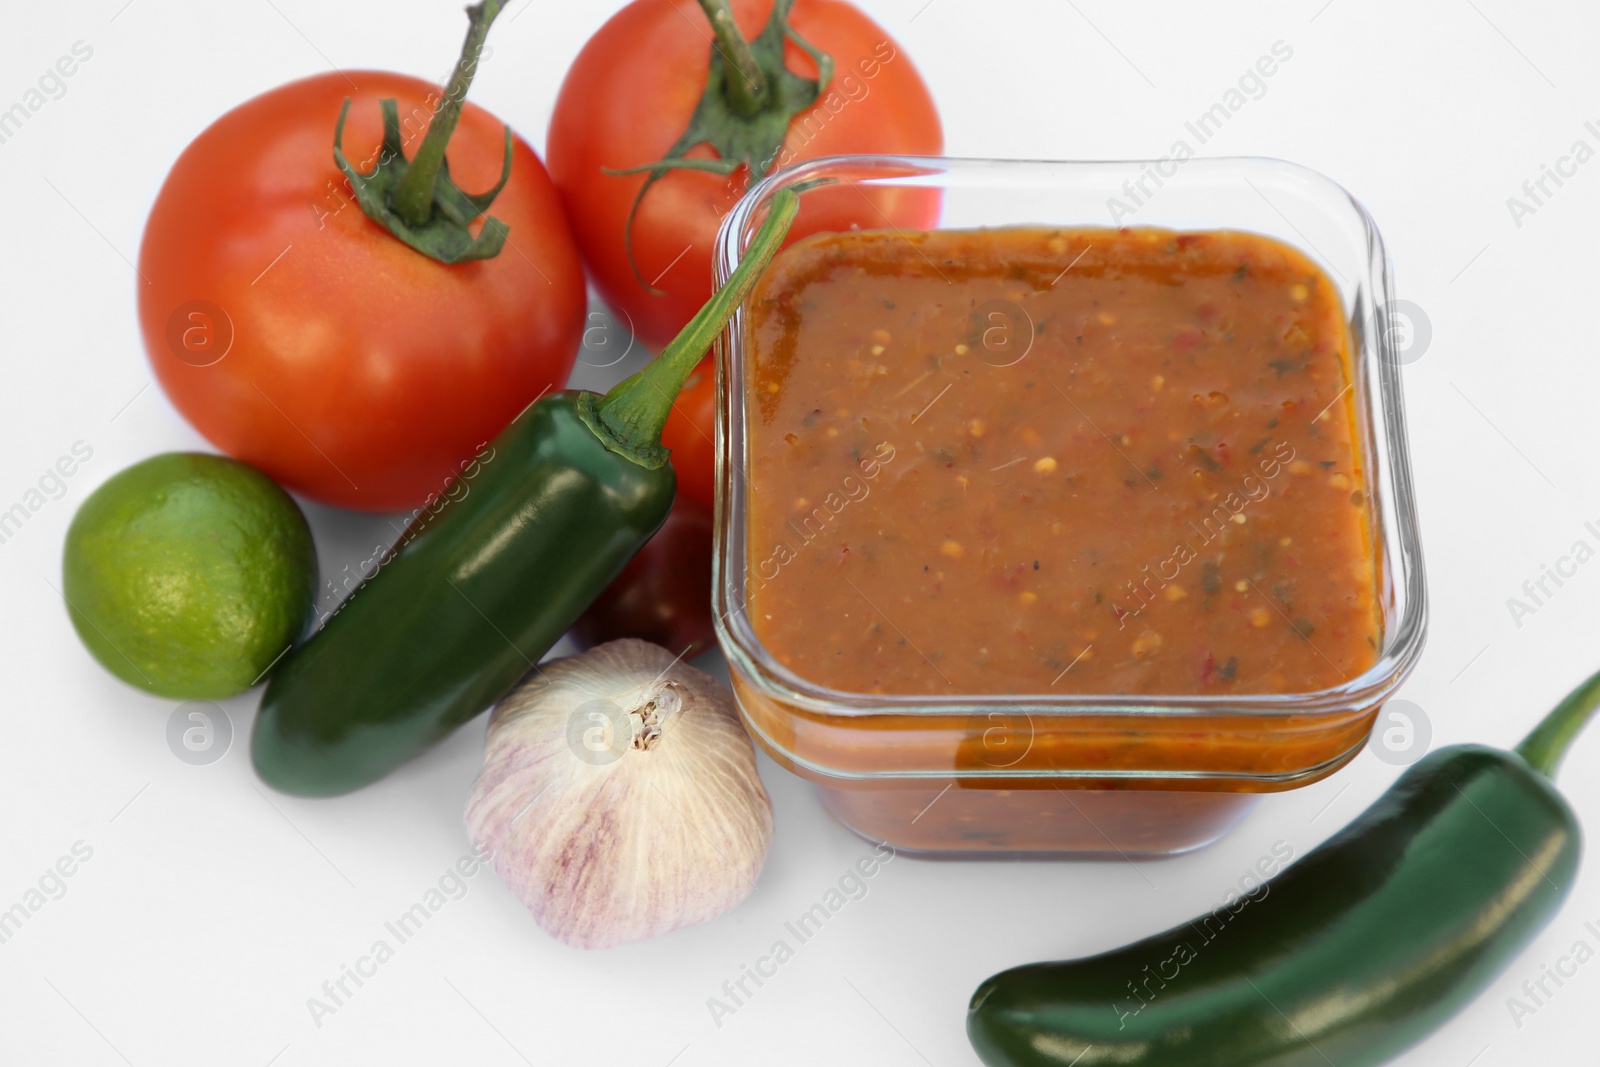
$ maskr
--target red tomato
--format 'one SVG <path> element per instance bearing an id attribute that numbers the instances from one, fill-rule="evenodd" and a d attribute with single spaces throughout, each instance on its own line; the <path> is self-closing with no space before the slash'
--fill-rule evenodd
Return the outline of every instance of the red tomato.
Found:
<path id="1" fill-rule="evenodd" d="M 688 658 L 708 648 L 715 639 L 711 602 L 713 536 L 711 513 L 694 499 L 679 494 L 665 523 L 575 624 L 572 634 L 587 647 L 628 636 L 650 641 Z"/>
<path id="2" fill-rule="evenodd" d="M 687 495 L 702 504 L 711 513 L 715 508 L 715 452 L 714 439 L 717 401 L 714 370 L 710 360 L 703 360 L 686 381 L 676 399 L 662 434 L 662 444 L 670 450 L 680 496 Z"/>
<path id="3" fill-rule="evenodd" d="M 648 164 L 662 158 L 687 127 L 707 82 L 711 44 L 709 23 L 698 6 L 679 0 L 635 0 L 606 23 L 587 43 L 568 72 L 555 105 L 547 145 L 548 161 L 596 286 L 610 306 L 625 310 L 643 343 L 657 349 L 677 333 L 711 295 L 711 255 L 720 220 L 744 193 L 750 175 L 743 166 L 731 176 L 675 170 L 653 185 L 641 203 L 632 230 L 633 250 L 641 275 L 661 292 L 652 292 L 634 275 L 624 243 L 625 222 L 646 175 L 613 176 L 602 171 Z M 834 77 L 815 104 L 792 118 L 777 164 L 843 153 L 939 154 L 943 135 L 930 94 L 911 61 L 879 25 L 844 0 L 797 0 L 789 20 L 793 31 L 834 59 Z M 819 231 L 867 227 L 927 228 L 935 220 L 939 201 L 924 190 L 873 189 L 870 200 L 851 189 L 838 196 L 807 196 L 788 240 Z M 734 18 L 747 40 L 761 32 L 773 0 L 733 0 Z M 791 41 L 786 45 L 787 67 L 803 77 L 816 78 L 816 63 Z M 702 145 L 688 154 L 705 157 L 715 154 Z"/>
<path id="4" fill-rule="evenodd" d="M 421 144 L 439 88 L 392 72 L 351 72 L 312 76 L 260 95 L 221 117 L 189 145 L 173 167 L 151 212 L 141 248 L 139 306 L 145 343 L 156 374 L 177 408 L 219 449 L 262 469 L 287 487 L 328 503 L 370 510 L 409 510 L 440 490 L 464 461 L 542 391 L 564 384 L 579 345 L 586 301 L 581 266 L 555 190 L 536 154 L 516 139 L 510 181 L 488 211 L 510 227 L 509 244 L 496 258 L 448 266 L 411 249 L 364 215 L 331 155 L 335 124 L 346 97 L 351 101 L 343 148 L 357 170 L 368 171 L 381 141 L 380 98 L 397 98 L 409 155 Z M 452 179 L 469 194 L 491 189 L 500 177 L 505 126 L 468 101 L 447 152 Z"/>

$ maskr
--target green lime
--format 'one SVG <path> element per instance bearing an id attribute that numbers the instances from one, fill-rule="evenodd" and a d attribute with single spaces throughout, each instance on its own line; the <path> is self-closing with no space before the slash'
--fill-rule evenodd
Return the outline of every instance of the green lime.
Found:
<path id="1" fill-rule="evenodd" d="M 175 453 L 153 457 L 120 472 L 97 489 L 80 507 L 67 533 L 63 566 L 64 592 L 72 622 L 86 647 L 104 667 L 128 683 L 164 696 L 182 699 L 223 698 L 251 688 L 303 632 L 310 618 L 317 584 L 317 564 L 309 527 L 294 500 L 265 475 L 242 462 L 209 454 Z"/>

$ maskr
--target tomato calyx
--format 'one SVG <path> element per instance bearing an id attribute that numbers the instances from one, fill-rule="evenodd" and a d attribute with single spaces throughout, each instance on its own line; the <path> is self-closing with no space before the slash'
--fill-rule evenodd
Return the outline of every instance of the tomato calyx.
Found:
<path id="1" fill-rule="evenodd" d="M 513 155 L 513 137 L 509 125 L 505 129 L 504 165 L 498 185 L 483 194 L 471 195 L 460 190 L 450 178 L 446 149 L 456 126 L 490 27 L 502 9 L 502 0 L 484 0 L 467 8 L 470 23 L 462 54 L 438 103 L 423 142 L 413 160 L 406 160 L 397 103 L 393 98 L 380 101 L 384 132 L 382 147 L 370 173 L 360 173 L 344 154 L 342 137 L 351 101 L 346 97 L 334 131 L 334 159 L 351 184 L 356 199 L 365 214 L 411 248 L 447 264 L 492 258 L 502 252 L 510 227 L 496 217 L 486 217 L 478 234 L 474 235 L 468 226 L 485 214 L 509 180 Z"/>
<path id="2" fill-rule="evenodd" d="M 764 29 L 753 40 L 745 40 L 735 25 L 727 0 L 698 0 L 714 30 L 707 84 L 685 131 L 660 160 L 640 166 L 602 170 L 612 176 L 649 174 L 634 200 L 623 230 L 628 262 L 641 286 L 653 293 L 662 292 L 643 277 L 633 251 L 632 234 L 638 210 L 650 188 L 672 170 L 687 169 L 727 175 L 746 165 L 754 178 L 764 177 L 779 154 L 792 118 L 815 103 L 832 78 L 833 58 L 800 37 L 789 24 L 789 12 L 795 0 L 776 0 Z M 805 78 L 789 70 L 784 60 L 785 43 L 791 41 L 817 62 L 819 78 Z M 702 143 L 714 148 L 719 159 L 689 158 L 684 153 Z"/>

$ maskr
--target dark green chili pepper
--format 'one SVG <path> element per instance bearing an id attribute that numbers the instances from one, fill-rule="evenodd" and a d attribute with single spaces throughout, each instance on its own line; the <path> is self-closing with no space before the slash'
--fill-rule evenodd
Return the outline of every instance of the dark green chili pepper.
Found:
<path id="1" fill-rule="evenodd" d="M 1568 696 L 1514 753 L 1472 745 L 1447 747 L 1422 759 L 1354 823 L 1252 893 L 1198 920 L 1098 957 L 1020 967 L 992 976 L 977 989 L 968 1012 L 968 1035 L 983 1061 L 993 1067 L 1365 1067 L 1385 1062 L 1441 1025 L 1476 996 L 1555 914 L 1576 873 L 1581 846 L 1577 819 L 1550 781 L 1567 746 L 1600 702 L 1599 673 Z"/>
<path id="2" fill-rule="evenodd" d="M 541 399 L 519 415 L 478 459 L 475 472 L 436 511 L 419 515 L 400 538 L 396 549 L 311 638 L 283 658 L 266 690 L 252 736 L 252 759 L 262 779 L 281 792 L 330 796 L 366 786 L 425 750 L 505 694 L 556 642 L 663 522 L 674 498 L 675 477 L 659 435 L 680 387 L 771 260 L 797 211 L 796 194 L 782 190 L 772 200 L 769 215 L 730 280 L 651 364 L 607 393 L 561 392 Z"/>

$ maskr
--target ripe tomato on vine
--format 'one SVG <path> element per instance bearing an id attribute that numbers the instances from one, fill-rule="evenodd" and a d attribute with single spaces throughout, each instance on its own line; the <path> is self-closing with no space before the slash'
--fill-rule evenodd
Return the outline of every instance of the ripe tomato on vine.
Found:
<path id="1" fill-rule="evenodd" d="M 624 313 L 643 343 L 655 349 L 675 335 L 712 294 L 711 257 L 720 222 L 752 183 L 773 169 L 822 156 L 855 153 L 937 155 L 943 148 L 942 128 L 931 95 L 911 60 L 882 28 L 846 0 L 699 0 L 699 8 L 672 0 L 634 0 L 603 25 L 577 56 L 560 90 L 549 129 L 547 157 L 591 277 L 606 303 Z M 879 227 L 926 228 L 936 221 L 939 198 L 929 190 L 878 188 L 862 195 L 805 197 L 789 241 L 820 231 Z M 713 407 L 709 368 L 702 368 L 702 382 L 681 395 L 666 435 L 682 487 L 710 505 Z"/>
<path id="2" fill-rule="evenodd" d="M 537 155 L 491 114 L 464 100 L 499 0 L 470 7 L 472 23 L 462 57 L 447 88 L 387 72 L 345 71 L 310 77 L 264 93 L 225 114 L 194 140 L 176 161 L 151 211 L 140 253 L 139 315 L 151 364 L 174 405 L 220 450 L 261 468 L 286 487 L 327 503 L 371 510 L 410 510 L 440 492 L 477 450 L 541 392 L 565 383 L 577 350 L 586 305 L 581 264 L 556 191 Z"/>

